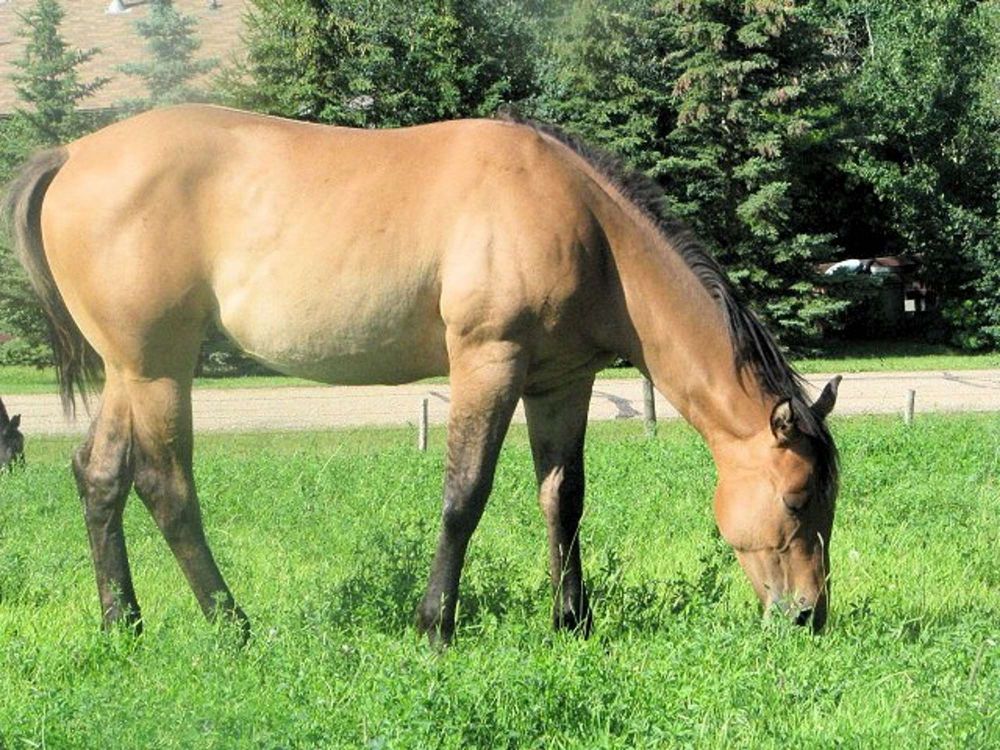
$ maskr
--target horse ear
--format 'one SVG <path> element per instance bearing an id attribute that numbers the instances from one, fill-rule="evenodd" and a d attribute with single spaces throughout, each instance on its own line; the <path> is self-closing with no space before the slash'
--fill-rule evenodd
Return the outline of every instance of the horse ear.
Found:
<path id="1" fill-rule="evenodd" d="M 827 383 L 820 395 L 814 403 L 811 408 L 817 419 L 821 421 L 827 417 L 834 407 L 836 401 L 839 385 L 843 376 L 837 375 Z"/>
<path id="2" fill-rule="evenodd" d="M 18 414 L 13 416 L 9 421 L 8 427 L 12 430 L 17 430 L 20 423 L 21 416 L 22 415 Z"/>
<path id="3" fill-rule="evenodd" d="M 776 404 L 772 412 L 770 420 L 770 425 L 772 433 L 779 443 L 788 443 L 792 438 L 796 429 L 794 412 L 790 399 L 784 399 Z"/>

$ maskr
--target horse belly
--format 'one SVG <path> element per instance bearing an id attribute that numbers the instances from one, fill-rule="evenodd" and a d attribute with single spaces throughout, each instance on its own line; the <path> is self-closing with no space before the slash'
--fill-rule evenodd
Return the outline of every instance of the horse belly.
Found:
<path id="1" fill-rule="evenodd" d="M 397 384 L 448 373 L 444 325 L 440 317 L 436 295 L 405 287 L 354 288 L 349 284 L 332 285 L 318 293 L 310 293 L 309 283 L 282 294 L 271 285 L 265 290 L 246 289 L 219 297 L 219 323 L 226 334 L 244 351 L 269 367 L 286 374 L 332 384 Z"/>

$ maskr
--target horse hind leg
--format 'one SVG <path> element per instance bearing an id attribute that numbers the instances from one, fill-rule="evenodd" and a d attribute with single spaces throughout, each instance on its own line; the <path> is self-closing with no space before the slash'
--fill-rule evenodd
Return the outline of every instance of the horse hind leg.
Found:
<path id="1" fill-rule="evenodd" d="M 588 637 L 592 627 L 592 614 L 583 579 L 579 535 L 579 527 L 583 512 L 584 486 L 584 441 L 589 404 L 593 383 L 592 378 L 568 383 L 557 390 L 540 395 L 525 395 L 524 400 L 530 440 L 539 490 L 539 503 L 546 521 L 550 556 L 550 575 L 553 592 L 553 622 L 555 628 L 571 630 Z"/>
<path id="2" fill-rule="evenodd" d="M 234 599 L 219 570 L 206 540 L 192 471 L 193 439 L 190 389 L 191 376 L 160 378 L 131 382 L 129 386 L 133 415 L 133 432 L 135 443 L 135 485 L 137 492 L 154 519 L 188 581 L 205 616 L 212 620 L 221 615 L 237 622 L 245 639 L 249 634 L 249 621 Z"/>
<path id="3" fill-rule="evenodd" d="M 134 467 L 132 454 L 131 415 L 128 400 L 115 373 L 109 373 L 99 412 L 94 420 L 87 440 L 77 451 L 73 460 L 73 469 L 82 503 L 96 577 L 104 628 L 109 628 L 119 621 L 131 626 L 136 632 L 141 631 L 141 616 L 131 577 L 122 522 L 124 508 L 132 483 Z"/>

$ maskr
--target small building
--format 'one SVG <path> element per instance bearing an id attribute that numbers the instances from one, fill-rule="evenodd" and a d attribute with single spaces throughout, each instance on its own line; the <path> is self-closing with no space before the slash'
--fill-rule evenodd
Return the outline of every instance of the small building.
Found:
<path id="1" fill-rule="evenodd" d="M 849 326 L 854 332 L 880 335 L 915 329 L 924 315 L 937 307 L 937 296 L 918 275 L 919 261 L 899 254 L 864 258 L 851 258 L 832 263 L 821 264 L 818 269 L 824 276 L 838 279 L 838 283 L 851 283 L 852 278 L 861 283 L 866 283 L 871 292 L 870 298 L 861 304 Z"/>

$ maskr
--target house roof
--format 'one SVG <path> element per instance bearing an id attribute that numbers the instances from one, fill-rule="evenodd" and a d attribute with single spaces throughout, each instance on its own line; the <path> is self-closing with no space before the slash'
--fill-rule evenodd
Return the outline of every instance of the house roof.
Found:
<path id="1" fill-rule="evenodd" d="M 112 0 L 60 0 L 65 13 L 61 28 L 62 36 L 71 48 L 79 49 L 100 48 L 100 52 L 78 69 L 81 82 L 88 82 L 101 76 L 112 79 L 91 97 L 80 103 L 83 109 L 99 109 L 113 107 L 126 100 L 141 97 L 146 93 L 138 79 L 118 72 L 118 66 L 124 63 L 142 61 L 147 55 L 143 42 L 134 28 L 135 20 L 149 16 L 149 6 L 145 0 L 123 0 L 128 12 L 112 14 L 106 12 Z M 200 59 L 215 58 L 224 63 L 241 47 L 242 19 L 248 0 L 216 0 L 213 9 L 211 0 L 174 0 L 175 7 L 183 14 L 197 18 L 196 32 L 202 44 L 195 56 Z M 11 63 L 22 56 L 25 40 L 17 34 L 23 25 L 20 17 L 34 5 L 35 0 L 0 0 L 0 114 L 10 114 L 20 103 L 9 75 L 17 70 Z"/>
<path id="2" fill-rule="evenodd" d="M 874 264 L 888 269 L 897 274 L 905 274 L 916 269 L 921 264 L 913 258 L 897 255 L 890 256 L 880 256 L 864 258 L 844 259 L 840 261 L 820 263 L 816 267 L 821 273 L 825 273 L 833 267 L 841 264 L 852 263 L 864 268 L 866 274 Z"/>
<path id="3" fill-rule="evenodd" d="M 890 256 L 879 256 L 872 259 L 879 264 L 886 267 L 905 269 L 913 268 L 919 265 L 917 261 L 911 258 L 895 255 Z"/>

